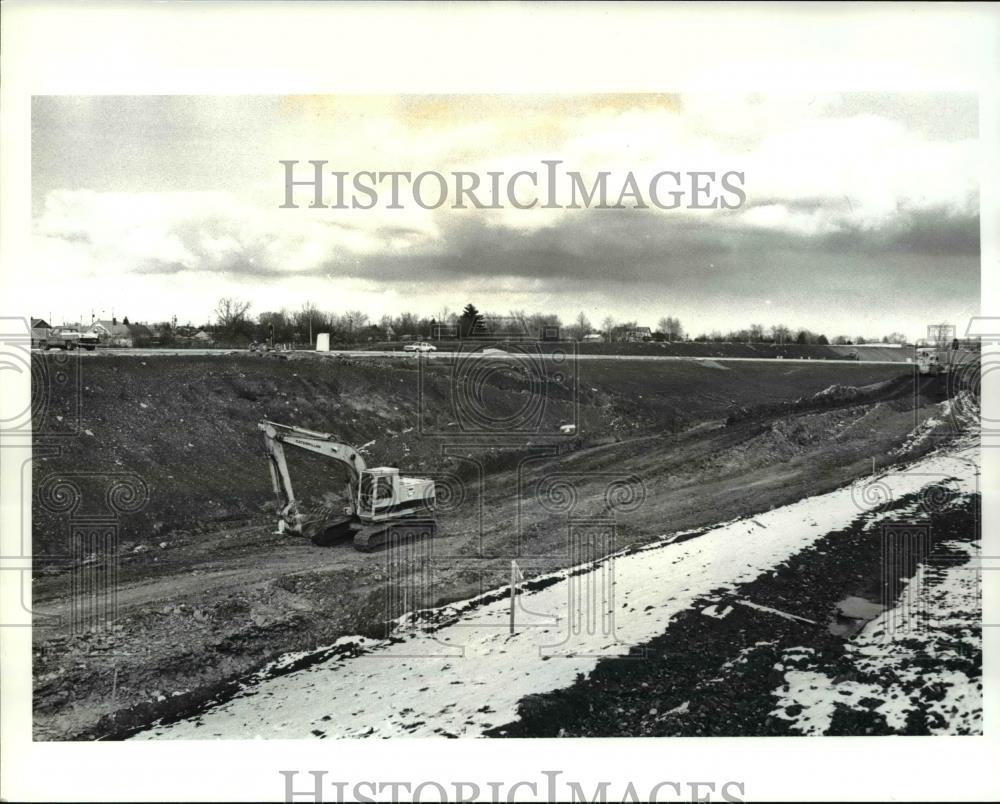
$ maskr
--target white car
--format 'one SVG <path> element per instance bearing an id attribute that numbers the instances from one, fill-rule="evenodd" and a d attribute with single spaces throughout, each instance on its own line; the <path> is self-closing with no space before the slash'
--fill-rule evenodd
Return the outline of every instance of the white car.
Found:
<path id="1" fill-rule="evenodd" d="M 424 342 L 417 342 L 404 345 L 404 351 L 417 352 L 432 352 L 436 351 L 436 347 L 430 343 Z"/>

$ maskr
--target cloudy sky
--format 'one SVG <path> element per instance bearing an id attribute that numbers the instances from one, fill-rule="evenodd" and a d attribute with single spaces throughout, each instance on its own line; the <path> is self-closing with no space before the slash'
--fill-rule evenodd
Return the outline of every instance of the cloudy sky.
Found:
<path id="1" fill-rule="evenodd" d="M 255 313 L 312 302 L 324 310 L 364 309 L 372 318 L 408 310 L 431 316 L 472 303 L 491 313 L 519 310 L 559 313 L 567 323 L 582 310 L 596 323 L 607 315 L 651 325 L 665 315 L 679 316 L 690 333 L 776 322 L 833 334 L 879 335 L 896 330 L 920 337 L 929 321 L 959 322 L 979 309 L 979 235 L 976 97 L 965 95 L 865 94 L 813 96 L 749 95 L 134 97 L 38 97 L 32 105 L 32 169 L 34 314 L 69 320 L 128 315 L 131 320 L 208 322 L 221 295 L 247 299 Z M 740 170 L 747 201 L 739 210 L 581 209 L 424 210 L 409 202 L 404 209 L 307 209 L 308 193 L 299 194 L 300 209 L 284 209 L 283 160 L 326 160 L 328 171 L 538 171 L 542 159 L 561 159 L 565 170 L 612 171 L 611 187 L 630 170 L 641 180 L 661 171 Z"/>

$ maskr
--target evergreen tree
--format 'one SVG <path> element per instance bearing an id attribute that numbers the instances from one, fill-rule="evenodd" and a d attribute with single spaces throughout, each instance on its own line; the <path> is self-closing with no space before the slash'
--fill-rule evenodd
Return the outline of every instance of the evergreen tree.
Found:
<path id="1" fill-rule="evenodd" d="M 470 303 L 463 310 L 458 322 L 459 326 L 459 334 L 460 338 L 476 337 L 485 334 L 485 328 L 483 316 L 474 305 Z"/>

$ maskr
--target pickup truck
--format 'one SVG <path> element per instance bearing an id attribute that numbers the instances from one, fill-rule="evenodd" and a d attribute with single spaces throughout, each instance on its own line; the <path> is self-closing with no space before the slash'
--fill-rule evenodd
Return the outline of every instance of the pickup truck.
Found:
<path id="1" fill-rule="evenodd" d="M 72 350 L 80 348 L 92 351 L 98 346 L 98 337 L 91 333 L 80 333 L 77 329 L 70 327 L 57 327 L 50 330 L 42 345 L 43 349 L 47 350 L 57 348 L 64 350 Z"/>

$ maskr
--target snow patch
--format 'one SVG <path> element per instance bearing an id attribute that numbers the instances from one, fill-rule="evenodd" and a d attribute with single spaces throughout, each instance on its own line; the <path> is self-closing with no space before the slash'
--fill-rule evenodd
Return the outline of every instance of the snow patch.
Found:
<path id="1" fill-rule="evenodd" d="M 828 731 L 838 704 L 855 709 L 866 709 L 883 715 L 889 729 L 900 732 L 905 731 L 910 713 L 922 712 L 931 734 L 977 734 L 982 732 L 982 676 L 965 672 L 972 667 L 968 656 L 981 650 L 980 571 L 968 564 L 921 568 L 893 606 L 866 625 L 846 646 L 846 653 L 861 680 L 842 680 L 815 669 L 810 654 L 785 652 L 783 662 L 796 668 L 785 672 L 784 685 L 772 693 L 779 702 L 770 715 L 790 722 L 793 731 L 806 735 L 822 735 Z M 966 553 L 970 559 L 978 555 L 978 543 L 948 542 L 943 546 Z M 923 611 L 927 618 L 916 624 L 912 612 Z"/>

